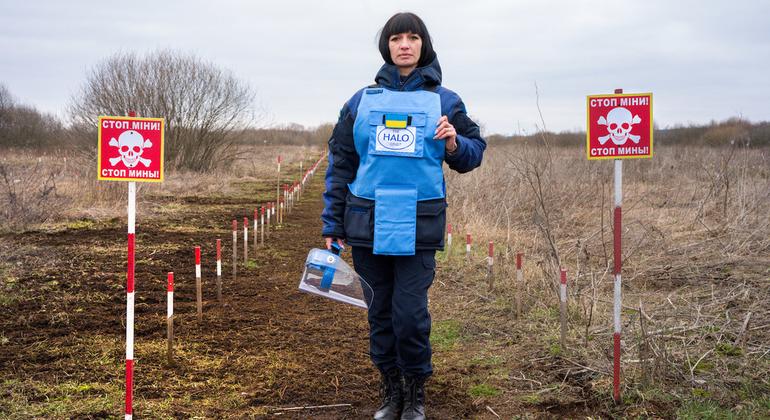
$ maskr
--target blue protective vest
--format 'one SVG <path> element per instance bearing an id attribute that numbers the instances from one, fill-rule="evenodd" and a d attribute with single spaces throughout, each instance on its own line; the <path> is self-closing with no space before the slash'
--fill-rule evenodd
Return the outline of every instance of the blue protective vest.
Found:
<path id="1" fill-rule="evenodd" d="M 445 192 L 442 165 L 444 158 L 445 142 L 432 139 L 441 113 L 440 95 L 426 90 L 412 91 L 393 91 L 382 88 L 369 88 L 364 91 L 358 107 L 353 129 L 355 147 L 360 160 L 355 180 L 348 185 L 351 193 L 358 197 L 375 201 L 373 253 L 383 255 L 415 255 L 416 211 L 417 201 L 444 198 Z"/>

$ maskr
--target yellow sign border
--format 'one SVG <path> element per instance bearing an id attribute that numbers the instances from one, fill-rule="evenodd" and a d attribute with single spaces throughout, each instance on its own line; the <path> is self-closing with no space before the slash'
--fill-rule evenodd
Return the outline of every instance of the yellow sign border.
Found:
<path id="1" fill-rule="evenodd" d="M 588 160 L 603 160 L 626 159 L 651 159 L 654 153 L 653 146 L 654 119 L 653 104 L 653 92 L 647 92 L 645 93 L 634 93 L 612 94 L 607 94 L 587 95 L 586 100 L 586 155 Z M 645 96 L 649 97 L 650 101 L 650 153 L 645 155 L 625 156 L 608 156 L 594 157 L 590 156 L 590 117 L 590 99 L 595 98 L 629 97 L 630 96 L 636 97 Z"/>
<path id="2" fill-rule="evenodd" d="M 97 167 L 98 171 L 97 176 L 97 180 L 108 181 L 146 182 L 163 182 L 164 178 L 164 164 L 165 122 L 164 118 L 149 118 L 137 117 L 115 116 L 98 116 L 98 123 Z M 102 121 L 106 119 L 115 120 L 127 120 L 134 121 L 139 120 L 143 121 L 160 122 L 160 179 L 133 178 L 123 178 L 105 177 L 101 176 L 102 164 L 101 154 L 102 150 L 102 134 L 101 129 Z"/>

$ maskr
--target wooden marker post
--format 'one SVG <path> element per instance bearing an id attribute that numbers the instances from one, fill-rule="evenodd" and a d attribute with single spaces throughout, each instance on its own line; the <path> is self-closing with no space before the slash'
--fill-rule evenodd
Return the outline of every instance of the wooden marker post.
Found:
<path id="1" fill-rule="evenodd" d="M 488 267 L 487 278 L 489 286 L 490 291 L 493 289 L 494 285 L 493 264 L 494 266 L 494 245 L 493 241 L 489 241 L 488 246 L 488 253 L 487 262 Z"/>
<path id="2" fill-rule="evenodd" d="M 196 288 L 197 314 L 199 323 L 202 321 L 202 292 L 201 269 L 201 259 L 200 246 L 195 246 L 195 266 Z"/>
<path id="3" fill-rule="evenodd" d="M 235 282 L 237 277 L 237 222 L 234 218 L 232 221 L 232 281 Z"/>
<path id="4" fill-rule="evenodd" d="M 248 262 L 248 218 L 244 216 L 243 221 L 243 252 L 244 256 L 243 258 L 244 268 L 245 268 Z"/>
<path id="5" fill-rule="evenodd" d="M 560 344 L 562 351 L 566 351 L 567 317 L 568 313 L 567 312 L 568 307 L 567 304 L 567 270 L 562 268 L 560 271 L 560 323 L 561 327 L 560 336 Z"/>
<path id="6" fill-rule="evenodd" d="M 222 265 L 221 262 L 221 239 L 216 239 L 216 264 L 217 286 L 217 298 L 221 306 L 223 304 L 222 293 L 221 269 Z"/>
<path id="7" fill-rule="evenodd" d="M 515 300 L 516 314 L 517 318 L 521 318 L 521 303 L 524 284 L 523 271 L 522 262 L 523 264 L 523 253 L 520 252 L 516 254 L 516 283 Z"/>
<path id="8" fill-rule="evenodd" d="M 173 312 L 174 290 L 174 272 L 169 272 L 167 276 L 167 359 L 169 364 L 173 364 L 173 349 L 174 331 Z"/>

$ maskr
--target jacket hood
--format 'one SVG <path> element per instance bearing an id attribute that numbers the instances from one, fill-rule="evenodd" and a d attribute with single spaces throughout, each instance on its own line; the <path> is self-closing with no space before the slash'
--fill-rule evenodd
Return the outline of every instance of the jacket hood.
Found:
<path id="1" fill-rule="evenodd" d="M 432 62 L 425 66 L 416 68 L 402 81 L 397 66 L 385 63 L 379 70 L 375 78 L 375 82 L 379 85 L 392 90 L 402 90 L 409 91 L 441 85 L 442 73 L 437 57 Z"/>

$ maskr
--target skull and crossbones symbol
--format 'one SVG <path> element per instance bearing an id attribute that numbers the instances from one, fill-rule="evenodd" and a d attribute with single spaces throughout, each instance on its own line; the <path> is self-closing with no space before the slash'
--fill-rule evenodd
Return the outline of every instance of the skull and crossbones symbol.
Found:
<path id="1" fill-rule="evenodd" d="M 129 168 L 135 168 L 138 163 L 142 163 L 145 167 L 149 167 L 151 160 L 141 157 L 145 149 L 152 147 L 152 141 L 144 139 L 142 135 L 133 130 L 128 130 L 121 133 L 117 140 L 113 138 L 109 141 L 109 146 L 118 147 L 119 156 L 108 160 L 113 167 L 122 160 L 125 166 Z"/>
<path id="2" fill-rule="evenodd" d="M 638 144 L 641 136 L 631 134 L 632 126 L 641 122 L 641 118 L 637 115 L 633 115 L 629 110 L 623 107 L 616 107 L 609 111 L 606 118 L 602 115 L 596 123 L 607 126 L 608 135 L 599 137 L 598 139 L 601 145 L 604 145 L 610 138 L 615 145 L 622 146 L 629 139 Z"/>

